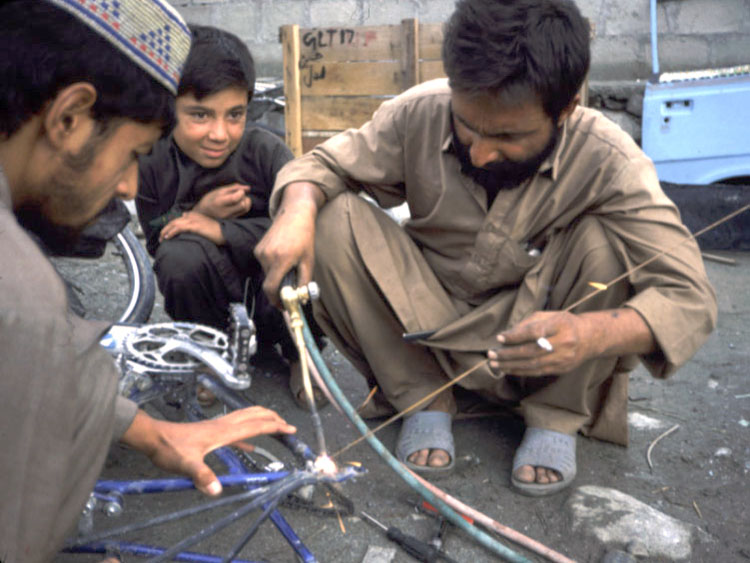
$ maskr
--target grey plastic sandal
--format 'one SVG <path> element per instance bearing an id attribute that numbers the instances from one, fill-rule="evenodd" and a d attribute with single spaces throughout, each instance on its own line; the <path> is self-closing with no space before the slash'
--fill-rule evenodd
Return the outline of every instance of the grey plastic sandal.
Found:
<path id="1" fill-rule="evenodd" d="M 530 496 L 543 496 L 555 493 L 569 486 L 572 482 L 576 475 L 576 436 L 566 434 L 546 429 L 529 427 L 526 430 L 522 441 L 514 456 L 511 483 L 518 492 Z M 561 481 L 545 484 L 524 482 L 515 478 L 515 472 L 521 467 L 527 465 L 547 468 L 558 472 L 561 476 Z"/>
<path id="2" fill-rule="evenodd" d="M 414 472 L 428 474 L 446 474 L 453 470 L 455 459 L 455 450 L 452 432 L 452 417 L 449 413 L 437 411 L 422 411 L 405 418 L 403 421 L 396 448 L 396 458 Z M 410 462 L 406 459 L 415 452 L 424 449 L 436 449 L 445 450 L 450 455 L 450 461 L 447 465 L 438 467 L 419 465 Z"/>

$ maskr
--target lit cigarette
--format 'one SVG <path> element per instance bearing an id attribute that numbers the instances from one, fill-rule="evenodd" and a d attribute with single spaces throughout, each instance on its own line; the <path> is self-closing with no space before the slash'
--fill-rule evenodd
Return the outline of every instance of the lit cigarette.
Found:
<path id="1" fill-rule="evenodd" d="M 537 345 L 541 348 L 548 352 L 552 352 L 554 349 L 552 345 L 546 338 L 542 337 L 541 337 L 536 340 Z"/>

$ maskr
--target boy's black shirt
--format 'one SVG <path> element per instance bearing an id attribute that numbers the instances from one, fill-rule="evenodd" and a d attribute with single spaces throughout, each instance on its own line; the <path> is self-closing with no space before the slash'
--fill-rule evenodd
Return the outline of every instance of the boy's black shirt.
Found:
<path id="1" fill-rule="evenodd" d="M 183 212 L 192 209 L 205 194 L 216 188 L 235 183 L 250 185 L 251 210 L 241 217 L 221 221 L 223 233 L 229 248 L 245 243 L 248 235 L 257 241 L 259 227 L 264 233 L 270 225 L 268 214 L 269 199 L 276 174 L 281 167 L 292 158 L 292 154 L 283 141 L 271 133 L 254 125 L 249 124 L 237 148 L 219 168 L 204 168 L 185 155 L 176 144 L 171 134 L 156 143 L 150 154 L 139 159 L 138 193 L 136 201 L 138 216 L 145 235 L 149 252 L 153 255 L 158 247 L 161 228 Z"/>

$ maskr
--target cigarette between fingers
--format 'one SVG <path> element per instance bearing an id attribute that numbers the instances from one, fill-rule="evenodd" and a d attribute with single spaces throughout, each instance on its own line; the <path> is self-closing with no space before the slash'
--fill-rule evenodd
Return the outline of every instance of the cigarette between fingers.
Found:
<path id="1" fill-rule="evenodd" d="M 541 337 L 536 340 L 537 345 L 541 348 L 548 352 L 552 352 L 554 349 L 551 343 L 545 337 Z"/>

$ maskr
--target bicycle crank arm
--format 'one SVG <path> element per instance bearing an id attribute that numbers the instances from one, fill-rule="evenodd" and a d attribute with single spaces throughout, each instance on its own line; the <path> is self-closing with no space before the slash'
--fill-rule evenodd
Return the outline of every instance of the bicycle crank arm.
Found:
<path id="1" fill-rule="evenodd" d="M 217 353 L 191 341 L 182 335 L 176 335 L 168 340 L 165 344 L 167 352 L 172 351 L 176 351 L 185 353 L 198 360 L 213 371 L 221 380 L 226 386 L 236 390 L 243 390 L 249 388 L 251 381 L 249 374 L 240 375 L 239 377 L 235 376 L 233 366 Z"/>

